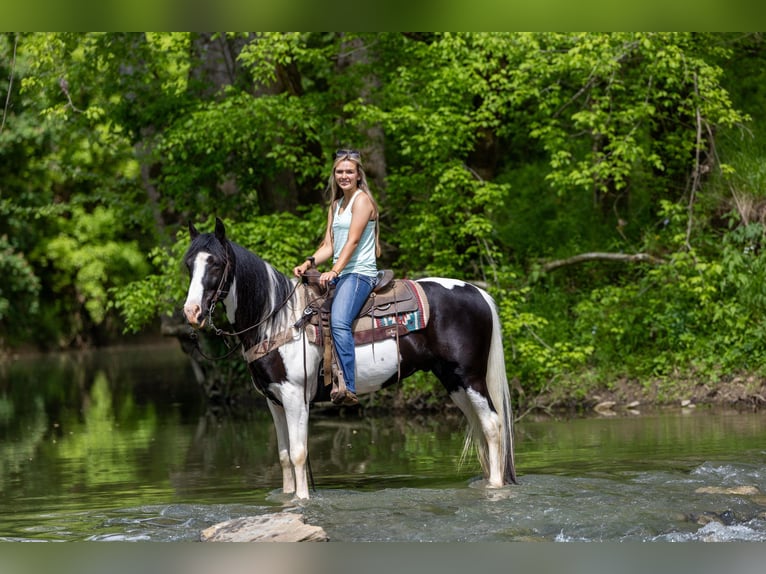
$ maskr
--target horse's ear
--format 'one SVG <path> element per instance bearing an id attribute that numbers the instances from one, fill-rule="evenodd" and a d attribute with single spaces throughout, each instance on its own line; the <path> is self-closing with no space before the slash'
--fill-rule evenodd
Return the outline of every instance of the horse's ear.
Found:
<path id="1" fill-rule="evenodd" d="M 198 230 L 196 228 L 192 222 L 191 219 L 188 223 L 189 233 L 190 233 L 190 237 L 192 240 L 196 238 L 199 234 Z"/>
<path id="2" fill-rule="evenodd" d="M 215 232 L 216 238 L 223 244 L 226 240 L 226 232 L 224 224 L 222 220 L 218 217 L 216 217 L 216 221 Z"/>

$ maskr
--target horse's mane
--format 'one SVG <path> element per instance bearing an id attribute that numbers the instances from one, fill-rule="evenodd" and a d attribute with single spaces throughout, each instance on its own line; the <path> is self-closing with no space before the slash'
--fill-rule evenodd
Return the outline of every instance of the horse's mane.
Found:
<path id="1" fill-rule="evenodd" d="M 269 307 L 273 309 L 283 304 L 290 295 L 293 289 L 293 284 L 287 276 L 277 270 L 271 265 L 249 250 L 234 242 L 229 241 L 237 261 L 236 272 L 238 283 L 237 288 L 241 305 L 243 296 L 247 300 L 270 301 Z"/>

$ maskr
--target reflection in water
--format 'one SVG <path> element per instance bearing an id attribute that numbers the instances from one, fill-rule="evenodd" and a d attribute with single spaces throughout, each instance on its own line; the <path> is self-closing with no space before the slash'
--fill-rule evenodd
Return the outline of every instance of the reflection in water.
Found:
<path id="1" fill-rule="evenodd" d="M 313 409 L 310 440 L 311 466 L 317 490 L 312 499 L 299 505 L 277 492 L 281 482 L 273 423 L 262 402 L 237 415 L 208 409 L 194 383 L 184 356 L 172 346 L 33 359 L 0 366 L 0 540 L 196 540 L 200 531 L 215 522 L 287 509 L 304 513 L 308 521 L 322 526 L 334 541 L 664 540 L 766 540 L 766 415 L 730 412 L 659 412 L 644 416 L 560 420 L 523 420 L 516 428 L 520 486 L 486 490 L 475 460 L 459 466 L 465 423 L 458 414 L 399 417 L 360 416 L 333 409 Z"/>

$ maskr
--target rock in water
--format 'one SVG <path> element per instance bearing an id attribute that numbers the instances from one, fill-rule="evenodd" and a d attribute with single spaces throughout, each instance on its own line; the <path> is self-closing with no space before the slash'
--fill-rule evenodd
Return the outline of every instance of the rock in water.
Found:
<path id="1" fill-rule="evenodd" d="M 760 490 L 755 486 L 751 486 L 743 485 L 744 486 L 726 487 L 712 486 L 700 487 L 695 490 L 695 493 L 708 494 L 727 494 L 749 496 L 760 494 Z"/>
<path id="2" fill-rule="evenodd" d="M 201 532 L 200 541 L 221 542 L 321 542 L 329 540 L 326 533 L 321 527 L 306 524 L 303 515 L 287 512 L 268 514 L 260 516 L 237 518 L 214 525 Z"/>
<path id="3" fill-rule="evenodd" d="M 603 401 L 595 405 L 594 409 L 598 414 L 607 415 L 614 415 L 613 407 L 616 405 L 616 401 Z"/>

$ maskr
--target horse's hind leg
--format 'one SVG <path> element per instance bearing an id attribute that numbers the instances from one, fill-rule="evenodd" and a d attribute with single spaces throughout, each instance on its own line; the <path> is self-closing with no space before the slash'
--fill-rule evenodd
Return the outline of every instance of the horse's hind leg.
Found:
<path id="1" fill-rule="evenodd" d="M 290 458 L 289 445 L 290 444 L 287 427 L 287 421 L 284 409 L 279 405 L 268 399 L 267 403 L 275 425 L 276 431 L 279 460 L 282 472 L 282 488 L 284 493 L 289 494 L 294 493 L 296 489 L 294 469 Z"/>
<path id="2" fill-rule="evenodd" d="M 451 393 L 451 397 L 467 418 L 471 429 L 471 433 L 488 486 L 496 488 L 504 486 L 502 430 L 503 426 L 497 412 L 491 408 L 487 398 L 475 390 L 469 387 Z"/>

